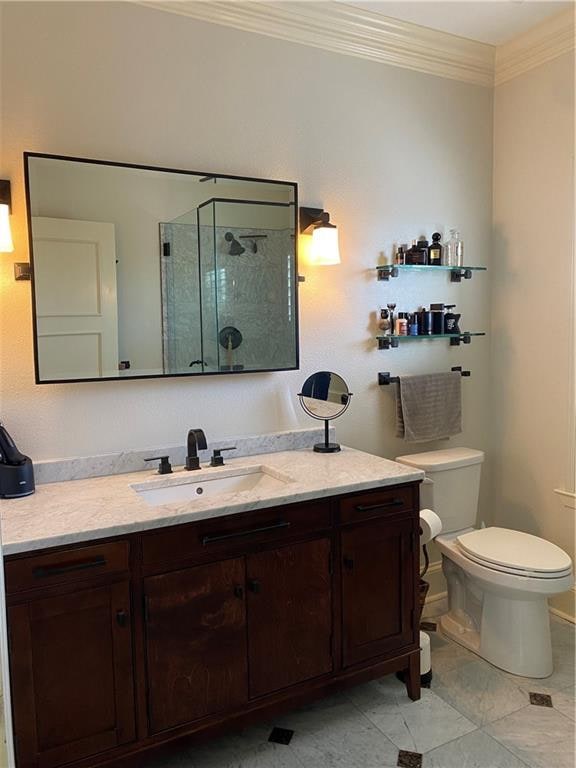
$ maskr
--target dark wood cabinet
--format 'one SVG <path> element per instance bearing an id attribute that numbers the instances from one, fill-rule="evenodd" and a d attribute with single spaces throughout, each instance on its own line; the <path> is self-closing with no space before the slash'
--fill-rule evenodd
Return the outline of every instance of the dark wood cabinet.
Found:
<path id="1" fill-rule="evenodd" d="M 330 672 L 332 668 L 332 633 L 331 542 L 328 537 L 249 555 L 247 561 L 247 572 L 249 675 L 250 697 L 258 697 L 295 684 Z"/>
<path id="2" fill-rule="evenodd" d="M 16 746 L 19 768 L 50 768 L 108 750 L 131 741 L 135 733 L 129 582 L 120 582 L 96 588 L 84 589 L 70 594 L 41 598 L 10 607 L 8 611 Z"/>
<path id="3" fill-rule="evenodd" d="M 149 694 L 149 715 L 151 732 L 155 733 L 205 716 L 238 706 L 247 698 L 246 621 L 244 594 L 245 571 L 243 559 L 236 558 L 148 578 L 145 582 L 147 658 L 147 671 Z"/>
<path id="4" fill-rule="evenodd" d="M 418 566 L 418 483 L 409 484 L 232 515 L 80 545 L 11 556 L 5 562 L 17 768 L 89 768 L 106 765 L 118 768 L 141 752 L 177 738 L 202 732 L 219 733 L 229 724 L 246 725 L 353 684 L 401 670 L 406 672 L 408 694 L 419 698 L 419 649 L 415 613 Z"/>
<path id="5" fill-rule="evenodd" d="M 417 531 L 415 521 L 408 519 L 391 521 L 384 518 L 364 523 L 341 532 L 342 572 L 343 657 L 345 666 L 354 664 L 415 642 L 414 607 L 415 577 L 414 559 L 417 552 Z"/>

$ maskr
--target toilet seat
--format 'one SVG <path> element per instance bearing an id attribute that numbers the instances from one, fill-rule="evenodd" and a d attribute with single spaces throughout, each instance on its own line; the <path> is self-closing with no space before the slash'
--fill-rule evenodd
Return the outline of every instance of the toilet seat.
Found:
<path id="1" fill-rule="evenodd" d="M 520 576 L 545 579 L 561 578 L 571 573 L 572 565 L 570 558 L 563 550 L 550 542 L 527 533 L 496 527 L 490 527 L 482 529 L 473 530 L 455 537 L 464 556 L 482 566 L 495 570 Z"/>

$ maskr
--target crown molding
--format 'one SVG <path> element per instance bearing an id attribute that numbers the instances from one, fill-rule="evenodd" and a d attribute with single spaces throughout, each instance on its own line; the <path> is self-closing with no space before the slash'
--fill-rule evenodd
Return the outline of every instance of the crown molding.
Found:
<path id="1" fill-rule="evenodd" d="M 495 50 L 493 46 L 388 17 L 378 13 L 337 2 L 274 2 L 254 0 L 141 0 L 140 5 L 271 37 L 433 75 L 489 87 L 493 86 Z"/>
<path id="2" fill-rule="evenodd" d="M 524 33 L 514 38 L 496 49 L 495 74 L 495 86 L 501 84 L 574 49 L 575 41 L 574 9 L 571 8 L 548 19 Z"/>

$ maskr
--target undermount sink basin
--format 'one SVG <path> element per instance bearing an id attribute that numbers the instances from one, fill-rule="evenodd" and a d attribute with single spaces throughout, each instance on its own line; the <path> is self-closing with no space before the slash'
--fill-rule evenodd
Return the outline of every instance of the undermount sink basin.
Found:
<path id="1" fill-rule="evenodd" d="M 226 474 L 220 472 L 216 475 L 209 471 L 188 473 L 184 476 L 131 485 L 132 489 L 150 506 L 158 506 L 173 503 L 198 500 L 227 494 L 253 490 L 258 492 L 278 490 L 293 480 L 264 466 L 252 466 L 248 467 L 226 470 Z"/>

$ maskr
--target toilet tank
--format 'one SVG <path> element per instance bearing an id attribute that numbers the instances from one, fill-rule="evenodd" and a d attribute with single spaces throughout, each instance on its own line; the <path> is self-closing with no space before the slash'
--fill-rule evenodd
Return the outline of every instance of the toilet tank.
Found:
<path id="1" fill-rule="evenodd" d="M 481 469 L 485 454 L 481 451 L 467 448 L 452 448 L 448 449 L 401 456 L 396 458 L 397 462 L 424 470 L 427 479 L 423 482 L 421 487 L 420 508 L 431 508 L 442 519 L 443 533 L 448 533 L 476 526 Z"/>

